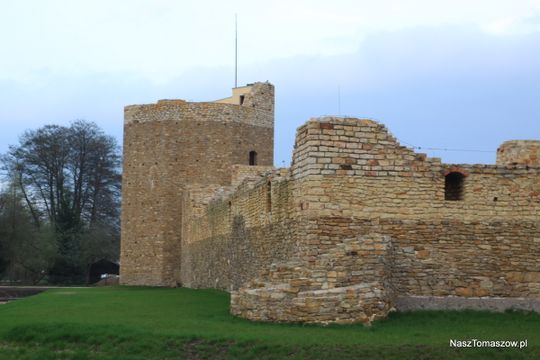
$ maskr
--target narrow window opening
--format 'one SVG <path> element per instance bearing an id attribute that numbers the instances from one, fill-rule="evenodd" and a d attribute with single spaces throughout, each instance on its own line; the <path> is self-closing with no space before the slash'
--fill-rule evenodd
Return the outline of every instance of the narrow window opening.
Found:
<path id="1" fill-rule="evenodd" d="M 268 213 L 272 211 L 272 206 L 271 187 L 271 181 L 267 182 L 266 195 L 266 210 Z"/>
<path id="2" fill-rule="evenodd" d="M 257 165 L 257 152 L 254 151 L 250 151 L 249 154 L 249 165 L 252 166 Z"/>
<path id="3" fill-rule="evenodd" d="M 464 175 L 458 172 L 451 172 L 445 176 L 445 200 L 457 201 L 458 200 L 463 200 L 463 193 Z"/>
<path id="4" fill-rule="evenodd" d="M 245 99 L 245 95 L 240 95 L 239 102 L 240 105 L 243 105 Z"/>

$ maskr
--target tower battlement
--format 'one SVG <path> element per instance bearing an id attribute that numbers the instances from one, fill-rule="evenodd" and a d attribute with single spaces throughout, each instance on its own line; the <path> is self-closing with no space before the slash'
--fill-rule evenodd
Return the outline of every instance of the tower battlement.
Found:
<path id="1" fill-rule="evenodd" d="M 210 102 L 189 102 L 179 99 L 165 99 L 153 104 L 129 105 L 124 108 L 124 124 L 141 123 L 156 121 L 171 121 L 175 122 L 186 121 L 236 123 L 273 128 L 274 116 L 274 86 L 268 83 L 256 83 L 243 87 L 233 89 L 233 96 Z"/>

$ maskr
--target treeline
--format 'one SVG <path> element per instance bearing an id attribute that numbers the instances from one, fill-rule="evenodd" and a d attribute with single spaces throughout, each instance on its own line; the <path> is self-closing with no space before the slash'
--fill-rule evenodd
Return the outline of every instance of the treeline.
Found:
<path id="1" fill-rule="evenodd" d="M 5 282 L 67 284 L 87 283 L 91 264 L 102 259 L 117 261 L 119 253 L 121 177 L 121 160 L 120 151 L 115 139 L 105 134 L 95 123 L 79 120 L 68 126 L 48 125 L 35 130 L 26 131 L 15 146 L 10 146 L 9 151 L 0 158 L 3 173 L 2 188 L 0 195 L 0 279 Z"/>

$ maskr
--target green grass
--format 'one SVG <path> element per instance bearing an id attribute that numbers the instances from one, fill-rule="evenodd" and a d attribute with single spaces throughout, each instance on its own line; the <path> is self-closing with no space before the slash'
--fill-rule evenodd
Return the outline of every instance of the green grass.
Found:
<path id="1" fill-rule="evenodd" d="M 114 288 L 57 289 L 0 306 L 0 358 L 45 359 L 139 359 L 188 358 L 304 359 L 384 358 L 389 359 L 491 358 L 512 359 L 540 358 L 540 313 L 440 312 L 393 313 L 387 320 L 376 322 L 371 328 L 360 325 L 334 326 L 315 326 L 257 323 L 233 317 L 228 312 L 229 295 L 223 291 L 206 290 L 112 287 Z M 457 349 L 449 347 L 449 339 L 512 340 L 528 340 L 528 347 L 524 349 Z"/>

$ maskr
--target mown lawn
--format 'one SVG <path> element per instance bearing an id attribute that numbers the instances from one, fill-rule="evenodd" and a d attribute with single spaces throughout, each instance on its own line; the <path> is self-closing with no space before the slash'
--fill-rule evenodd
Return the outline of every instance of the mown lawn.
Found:
<path id="1" fill-rule="evenodd" d="M 225 292 L 208 290 L 111 287 L 113 288 L 57 289 L 0 306 L 0 359 L 162 359 L 169 358 L 206 359 L 359 359 L 440 359 L 463 358 L 540 359 L 540 314 L 530 313 L 442 312 L 393 313 L 387 320 L 377 322 L 369 328 L 361 325 L 337 326 L 313 326 L 255 323 L 231 316 L 228 312 L 229 295 Z M 529 340 L 525 349 L 449 348 L 449 339 L 510 340 Z"/>

